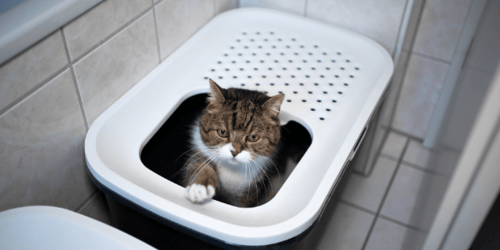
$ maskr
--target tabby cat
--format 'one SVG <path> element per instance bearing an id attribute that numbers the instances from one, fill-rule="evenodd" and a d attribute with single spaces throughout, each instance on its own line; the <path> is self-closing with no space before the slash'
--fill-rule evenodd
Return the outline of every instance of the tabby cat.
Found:
<path id="1" fill-rule="evenodd" d="M 284 99 L 284 93 L 271 97 L 258 91 L 233 88 L 223 89 L 210 79 L 210 94 L 207 107 L 203 114 L 197 119 L 191 131 L 191 141 L 192 147 L 191 154 L 183 170 L 183 184 L 186 188 L 185 195 L 192 202 L 200 203 L 213 198 L 240 207 L 249 207 L 257 205 L 260 199 L 266 195 L 264 190 L 266 183 L 271 176 L 278 174 L 281 170 L 273 161 L 279 147 L 280 137 L 280 121 L 278 117 L 281 105 Z"/>

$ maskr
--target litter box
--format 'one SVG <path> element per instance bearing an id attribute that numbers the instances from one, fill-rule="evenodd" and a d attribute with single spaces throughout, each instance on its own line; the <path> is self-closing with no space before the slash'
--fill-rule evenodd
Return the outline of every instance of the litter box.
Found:
<path id="1" fill-rule="evenodd" d="M 155 224 L 154 228 L 169 230 L 174 237 L 180 231 L 212 244 L 226 248 L 292 244 L 309 232 L 322 213 L 349 162 L 353 157 L 388 86 L 393 70 L 393 60 L 383 47 L 370 39 L 347 30 L 302 17 L 266 9 L 244 8 L 227 12 L 214 18 L 171 55 L 97 118 L 90 128 L 85 141 L 85 154 L 91 179 L 106 195 L 114 220 L 119 228 L 156 247 L 169 247 L 165 234 L 156 234 L 147 229 L 141 229 L 139 224 L 148 221 Z M 281 93 L 286 94 L 279 116 L 282 125 L 293 127 L 310 140 L 310 146 L 283 183 L 276 195 L 265 204 L 248 208 L 235 207 L 215 200 L 202 204 L 191 203 L 184 195 L 185 188 L 145 165 L 142 158 L 145 150 L 151 152 L 159 144 L 181 145 L 177 139 L 168 140 L 169 130 L 161 127 L 175 126 L 184 116 L 175 115 L 176 110 L 200 102 L 209 91 L 209 78 L 224 88 L 237 87 L 262 91 L 271 96 Z M 149 243 L 147 237 L 165 240 L 164 244 Z M 129 210 L 134 216 L 124 215 Z M 169 158 L 167 152 L 161 156 Z M 172 168 L 166 163 L 165 169 Z"/>

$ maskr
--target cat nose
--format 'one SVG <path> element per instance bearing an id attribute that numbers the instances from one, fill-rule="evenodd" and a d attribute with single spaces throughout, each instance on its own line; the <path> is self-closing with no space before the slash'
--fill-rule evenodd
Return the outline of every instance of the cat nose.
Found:
<path id="1" fill-rule="evenodd" d="M 235 157 L 240 153 L 237 151 L 231 151 L 231 153 L 233 156 L 234 157 Z"/>

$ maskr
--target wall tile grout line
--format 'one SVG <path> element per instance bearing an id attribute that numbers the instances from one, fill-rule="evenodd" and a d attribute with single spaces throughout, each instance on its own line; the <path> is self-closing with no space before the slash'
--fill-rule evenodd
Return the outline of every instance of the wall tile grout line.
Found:
<path id="1" fill-rule="evenodd" d="M 158 55 L 159 63 L 163 62 L 162 61 L 161 57 L 160 44 L 159 34 L 157 22 L 156 6 L 153 6 L 153 9 L 152 9 L 154 17 L 155 32 L 156 36 L 157 43 Z"/>
<path id="2" fill-rule="evenodd" d="M 431 56 L 418 52 L 412 51 L 411 53 L 416 55 L 427 59 L 436 61 L 450 65 L 451 65 L 451 62 L 449 61 Z"/>
<path id="3" fill-rule="evenodd" d="M 45 85 L 67 69 L 70 68 L 70 65 L 74 65 L 87 56 L 93 52 L 106 42 L 110 40 L 133 23 L 139 19 L 144 16 L 158 4 L 152 5 L 145 10 L 141 13 L 123 25 L 108 36 L 99 42 L 81 55 L 77 58 L 70 61 L 70 63 L 65 65 L 64 67 L 48 77 L 39 84 L 23 95 L 19 97 L 0 111 L 0 117 L 7 113 L 21 103 L 27 98 Z M 9 59 L 4 63 L 0 66 L 3 66 L 10 61 L 31 48 L 36 45 L 39 41 L 22 52 L 21 52 L 14 56 L 13 58 Z M 59 32 L 64 26 L 55 31 L 55 32 Z M 50 33 L 47 37 L 53 34 L 54 33 Z M 44 39 L 43 37 L 40 41 Z"/>
<path id="4" fill-rule="evenodd" d="M 405 77 L 408 70 L 409 63 L 410 61 L 411 53 L 410 53 L 404 63 L 403 73 L 402 74 L 400 79 L 399 80 L 398 78 L 399 82 L 395 82 L 399 87 L 397 90 L 396 97 L 393 107 L 389 107 L 391 108 L 389 117 L 388 122 L 389 125 L 392 129 L 392 124 L 394 121 L 395 114 L 396 112 L 400 97 L 403 87 Z M 418 36 L 418 32 L 420 27 L 420 22 L 422 18 L 426 3 L 427 0 L 421 0 L 422 2 L 421 8 L 415 21 L 416 21 L 416 26 L 414 27 L 412 38 L 409 45 L 410 50 L 409 52 L 413 51 L 413 49 L 416 37 Z M 411 12 L 413 13 L 415 5 L 414 5 Z M 404 40 L 403 43 L 403 47 L 405 47 L 404 44 Z M 406 33 L 405 36 L 406 38 Z"/>
<path id="5" fill-rule="evenodd" d="M 7 113 L 14 109 L 26 99 L 28 98 L 48 83 L 61 74 L 66 70 L 69 68 L 69 64 L 66 64 L 64 67 L 57 71 L 46 79 L 44 80 L 36 86 L 31 89 L 26 93 L 17 98 L 16 100 L 12 102 L 0 111 L 0 117 L 1 117 Z"/>
<path id="6" fill-rule="evenodd" d="M 60 30 L 63 40 L 63 44 L 65 48 L 68 59 L 70 61 L 69 66 L 77 94 L 79 105 L 80 103 L 80 108 L 84 119 L 84 123 L 87 130 L 87 132 L 89 128 L 89 124 L 88 119 L 86 115 L 83 100 L 79 86 L 74 69 L 73 64 L 73 62 L 71 62 L 71 57 L 70 55 L 66 37 L 62 27 L 61 26 Z"/>
<path id="7" fill-rule="evenodd" d="M 405 20 L 405 15 L 407 7 L 409 1 L 406 1 L 405 5 L 403 9 L 403 14 L 399 24 L 398 31 L 395 40 L 393 53 L 392 51 L 391 56 L 394 60 L 395 55 L 397 54 L 397 50 L 399 39 L 402 39 L 403 41 L 402 43 L 401 41 L 401 48 L 402 46 L 404 41 L 405 36 L 401 37 L 400 36 L 403 31 L 403 24 Z M 402 47 L 399 55 L 401 58 L 401 54 L 403 51 Z M 411 16 L 411 12 L 407 14 Z M 406 35 L 406 29 L 404 29 L 405 33 Z M 408 18 L 408 24 L 409 22 L 409 16 Z"/>
<path id="8" fill-rule="evenodd" d="M 93 46 L 77 58 L 71 61 L 73 62 L 70 63 L 74 64 L 78 63 L 81 60 L 87 56 L 92 53 L 107 42 L 113 38 L 124 30 L 136 21 L 144 16 L 155 7 L 152 5 L 146 9 L 142 12 L 124 24 L 109 35 Z"/>
<path id="9" fill-rule="evenodd" d="M 374 219 L 361 249 L 364 250 L 367 244 L 373 230 L 376 222 L 379 216 L 385 201 L 388 195 L 390 189 L 395 179 L 401 165 L 402 157 L 398 160 L 398 162 L 390 180 L 387 188 L 384 194 L 381 202 L 378 208 Z M 405 153 L 408 147 L 410 140 L 407 140 L 403 149 L 403 151 L 402 156 Z"/>

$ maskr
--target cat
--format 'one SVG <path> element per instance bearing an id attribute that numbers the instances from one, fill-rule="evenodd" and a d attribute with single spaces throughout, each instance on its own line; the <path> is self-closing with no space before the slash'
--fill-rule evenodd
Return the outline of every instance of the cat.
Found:
<path id="1" fill-rule="evenodd" d="M 263 93 L 258 91 L 234 88 L 223 89 L 210 79 L 210 92 L 207 108 L 195 122 L 191 132 L 191 154 L 183 169 L 183 186 L 186 187 L 185 195 L 191 202 L 202 203 L 213 198 L 240 207 L 249 207 L 256 206 L 261 198 L 267 195 L 266 185 L 270 178 L 283 171 L 282 164 L 277 165 L 273 162 L 279 148 L 281 133 L 280 121 L 278 117 L 285 95 L 281 94 L 270 97 Z"/>

